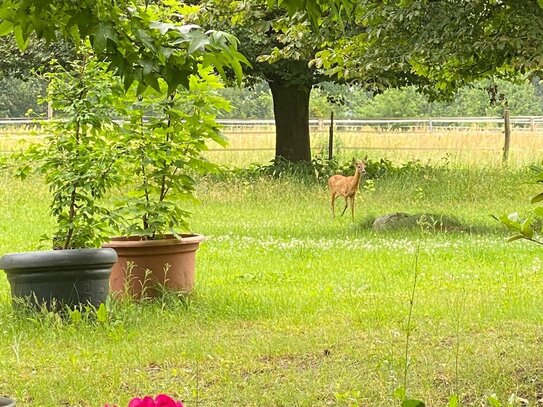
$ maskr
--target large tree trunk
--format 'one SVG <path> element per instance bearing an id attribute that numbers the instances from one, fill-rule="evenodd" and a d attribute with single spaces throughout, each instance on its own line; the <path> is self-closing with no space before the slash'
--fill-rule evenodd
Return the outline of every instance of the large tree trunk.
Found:
<path id="1" fill-rule="evenodd" d="M 281 81 L 270 81 L 269 85 L 272 93 L 276 128 L 276 158 L 281 157 L 290 161 L 303 161 L 310 162 L 311 156 L 309 130 L 309 100 L 311 89 L 310 85 L 307 86 L 287 84 Z"/>

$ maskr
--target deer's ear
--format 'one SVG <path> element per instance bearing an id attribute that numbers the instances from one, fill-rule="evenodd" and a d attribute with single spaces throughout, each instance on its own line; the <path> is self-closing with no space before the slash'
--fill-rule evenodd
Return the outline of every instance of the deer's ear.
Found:
<path id="1" fill-rule="evenodd" d="M 365 163 L 367 161 L 368 157 L 368 155 L 366 155 L 363 160 Z"/>
<path id="2" fill-rule="evenodd" d="M 356 159 L 354 156 L 352 159 L 352 163 L 355 164 L 356 164 Z"/>

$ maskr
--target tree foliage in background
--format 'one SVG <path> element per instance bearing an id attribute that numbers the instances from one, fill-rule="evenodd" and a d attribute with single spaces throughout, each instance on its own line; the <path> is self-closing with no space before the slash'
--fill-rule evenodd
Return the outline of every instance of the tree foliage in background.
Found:
<path id="1" fill-rule="evenodd" d="M 48 44 L 43 40 L 38 40 L 34 35 L 29 39 L 27 48 L 23 51 L 17 46 L 14 35 L 13 34 L 0 37 L 0 117 L 23 117 L 29 109 L 36 113 L 40 114 L 45 111 L 45 107 L 38 104 L 38 99 L 44 96 L 47 84 L 42 75 L 50 71 L 53 65 L 58 65 L 68 67 L 70 62 L 76 58 L 75 47 L 67 41 L 57 40 Z"/>
<path id="2" fill-rule="evenodd" d="M 534 1 L 522 0 L 528 10 L 516 10 L 511 1 L 475 1 L 466 6 L 467 10 L 457 10 L 457 2 L 395 1 L 385 3 L 364 0 L 353 9 L 347 0 L 321 3 L 309 0 L 286 0 L 281 2 L 294 11 L 293 20 L 277 9 L 266 10 L 264 2 L 227 2 L 217 0 L 202 2 L 207 22 L 232 28 L 244 40 L 240 49 L 250 57 L 254 64 L 247 78 L 256 86 L 254 92 L 243 89 L 227 89 L 222 92 L 233 101 L 234 108 L 228 117 L 251 118 L 271 118 L 270 95 L 261 83 L 252 79 L 265 77 L 266 70 L 275 71 L 287 77 L 300 73 L 291 67 L 304 67 L 306 62 L 311 64 L 315 79 L 321 80 L 316 65 L 332 74 L 360 81 L 366 76 L 366 83 L 381 89 L 409 82 L 408 78 L 397 74 L 399 68 L 426 75 L 442 90 L 449 90 L 479 76 L 494 75 L 508 75 L 515 66 L 521 71 L 538 69 L 537 43 L 535 37 L 541 23 L 528 15 L 533 10 L 535 16 L 541 13 Z M 0 37 L 0 70 L 19 76 L 53 55 L 57 58 L 62 57 L 64 48 L 58 44 L 58 36 L 63 33 L 69 37 L 79 37 L 79 23 L 85 13 L 97 10 L 94 27 L 90 22 L 81 22 L 92 41 L 99 48 L 105 44 L 104 54 L 113 53 L 124 42 L 111 40 L 107 31 L 99 31 L 118 17 L 102 15 L 111 7 L 118 13 L 131 2 L 82 2 L 78 5 L 46 5 L 44 10 L 58 10 L 61 17 L 49 28 L 34 20 L 53 18 L 46 12 L 43 17 L 37 15 L 41 1 L 3 2 L 0 11 L 0 34 L 15 31 L 10 41 L 4 41 L 10 36 Z M 342 86 L 323 82 L 312 91 L 308 117 L 328 118 L 332 108 L 339 117 L 374 117 L 492 115 L 500 114 L 500 108 L 489 104 L 483 88 L 489 85 L 481 82 L 472 87 L 461 87 L 451 103 L 431 103 L 412 88 L 387 90 L 372 97 L 370 93 L 355 86 Z M 35 109 L 34 103 L 29 103 L 37 87 L 12 80 L 0 81 L 0 115 L 20 116 L 29 108 Z M 540 114 L 542 86 L 536 86 L 536 98 L 528 85 L 511 85 L 503 81 L 498 88 L 506 94 L 512 114 Z M 308 11 L 312 22 L 325 28 L 336 22 L 358 26 L 336 42 L 326 41 L 326 29 L 319 39 L 307 35 L 311 28 L 303 13 L 299 13 L 299 7 Z M 143 7 L 141 11 L 157 18 L 150 29 L 155 34 L 161 30 L 172 30 L 171 21 L 162 26 L 157 21 L 168 20 L 166 9 L 171 7 L 188 15 L 197 8 L 183 8 L 176 2 L 165 1 L 151 12 Z M 502 56 L 493 61 L 502 63 L 501 68 L 488 69 L 488 63 L 479 60 L 487 53 L 476 54 L 477 64 L 461 63 L 460 56 L 476 51 L 481 47 L 489 47 L 493 50 L 502 49 Z M 197 49 L 209 39 L 195 27 L 184 25 L 185 21 L 176 16 L 179 30 L 191 33 L 188 39 L 178 38 L 181 44 Z M 141 54 L 131 53 L 133 71 L 158 77 L 159 73 Z M 464 27 L 464 32 L 476 35 L 473 41 L 458 37 L 451 27 L 461 27 L 468 22 L 482 24 L 487 28 Z M 50 45 L 23 35 L 31 30 L 32 23 L 40 27 L 38 34 L 53 41 Z M 323 48 L 313 56 L 304 51 L 309 37 Z M 7 17 L 19 8 L 15 3 L 29 5 L 29 16 Z M 438 49 L 443 45 L 455 48 L 457 43 L 465 47 L 461 50 L 451 50 L 456 66 L 448 58 L 448 54 Z M 476 11 L 490 18 L 463 21 L 462 16 Z M 166 46 L 158 50 L 148 37 L 151 50 L 146 50 L 152 58 L 154 52 L 170 52 Z M 528 29 L 522 36 L 514 24 L 522 18 Z M 22 40 L 22 45 L 28 44 L 23 58 L 13 47 Z M 304 59 L 304 63 L 290 66 L 288 57 Z M 381 75 L 379 83 L 375 79 L 380 70 L 395 73 L 389 77 Z M 438 22 L 428 20 L 438 12 L 443 13 Z M 63 15 L 74 10 L 73 21 Z M 494 25 L 503 22 L 500 18 L 507 20 L 498 31 Z M 528 47 L 534 55 L 514 47 Z M 421 87 L 431 94 L 429 82 Z M 63 19 L 67 21 L 68 27 L 60 28 Z M 445 74 L 452 64 L 458 68 Z M 492 43 L 499 38 L 503 45 Z M 433 30 L 434 37 L 424 30 Z M 524 86 L 526 91 L 520 91 L 518 86 Z M 342 103 L 330 103 L 340 98 Z M 145 37 L 142 31 L 138 31 L 140 37 Z M 7 101 L 2 95 L 11 95 Z M 292 109 L 292 100 L 286 105 Z M 453 33 L 440 33 L 446 29 Z M 403 41 L 395 43 L 401 35 Z M 128 30 L 128 35 L 137 35 Z M 12 24 L 17 21 L 21 27 Z"/>
<path id="3" fill-rule="evenodd" d="M 74 45 L 61 39 L 57 39 L 47 44 L 45 40 L 36 38 L 35 34 L 29 38 L 27 46 L 24 51 L 19 48 L 16 42 L 13 34 L 0 37 L 0 78 L 7 77 L 27 80 L 35 72 L 45 72 L 50 70 L 51 62 L 55 61 L 62 66 L 68 66 L 70 61 L 76 59 L 75 49 Z"/>
<path id="4" fill-rule="evenodd" d="M 323 81 L 321 73 L 326 72 L 333 80 L 352 82 L 370 90 L 379 92 L 415 84 L 433 99 L 445 95 L 451 98 L 452 92 L 481 77 L 511 78 L 526 70 L 528 64 L 506 65 L 506 60 L 511 56 L 510 63 L 518 55 L 529 59 L 529 54 L 519 49 L 523 42 L 519 26 L 521 20 L 529 17 L 533 6 L 514 15 L 512 21 L 504 22 L 513 2 L 473 1 L 458 13 L 458 1 L 431 2 L 427 0 L 382 2 L 369 0 L 356 2 L 340 0 L 330 2 L 307 0 L 285 0 L 277 3 L 290 11 L 289 18 L 275 8 L 263 8 L 264 1 L 237 1 L 209 0 L 198 2 L 203 5 L 204 19 L 219 24 L 229 24 L 234 32 L 242 41 L 241 50 L 253 64 L 252 75 L 266 79 L 272 91 L 277 128 L 276 155 L 293 160 L 307 160 L 309 151 L 306 122 L 307 96 L 315 85 Z M 467 106 L 455 110 L 447 109 L 444 105 L 431 103 L 411 89 L 390 91 L 389 95 L 375 98 L 367 105 L 346 109 L 347 103 L 331 104 L 318 97 L 311 99 L 311 116 L 328 117 L 330 108 L 356 117 L 440 115 L 475 114 L 496 114 L 497 108 L 480 99 L 478 90 L 473 97 L 465 89 L 456 102 L 471 97 L 476 107 L 471 109 Z M 524 104 L 511 100 L 517 113 L 525 114 Z M 534 21 L 528 36 L 535 40 L 535 32 L 542 32 Z M 475 48 L 477 57 L 487 58 L 482 64 L 468 55 Z M 295 76 L 303 71 L 313 73 L 314 80 L 308 80 L 308 76 Z M 355 90 L 350 94 L 351 98 L 360 94 Z M 473 39 L 480 40 L 481 44 L 472 44 Z M 503 27 L 506 31 L 502 38 L 500 31 Z"/>
<path id="5" fill-rule="evenodd" d="M 0 80 L 0 117 L 24 117 L 30 109 L 37 114 L 41 114 L 45 112 L 44 105 L 38 104 L 38 100 L 44 95 L 45 87 L 45 82 L 37 78 L 33 77 L 25 80 L 12 77 L 5 77 Z"/>
<path id="6" fill-rule="evenodd" d="M 222 113 L 222 118 L 239 119 L 273 119 L 273 102 L 271 93 L 267 84 L 265 81 L 255 81 L 255 83 L 247 87 L 230 87 L 220 90 L 223 97 L 230 101 L 232 107 L 231 111 Z"/>
<path id="7" fill-rule="evenodd" d="M 315 119 L 328 119 L 332 110 L 337 118 L 352 119 L 406 117 L 434 117 L 491 116 L 498 117 L 503 114 L 503 108 L 500 104 L 491 105 L 487 89 L 490 81 L 484 80 L 458 90 L 451 100 L 441 101 L 431 101 L 415 87 L 393 88 L 377 95 L 357 86 L 325 82 L 314 88 L 311 94 L 309 108 L 309 117 Z M 264 81 L 257 81 L 250 88 L 230 87 L 220 90 L 222 96 L 231 102 L 232 110 L 221 115 L 222 119 L 273 119 L 273 104 L 271 92 Z M 4 78 L 0 83 L 0 117 L 22 117 L 30 108 L 35 113 L 44 113 L 45 106 L 37 104 L 37 98 L 41 95 L 43 83 L 36 78 L 30 78 L 24 81 L 16 78 Z M 533 116 L 543 115 L 543 93 L 540 85 L 528 82 L 514 83 L 502 80 L 496 81 L 499 92 L 505 94 L 508 101 L 511 115 L 516 116 L 522 115 Z"/>
<path id="8" fill-rule="evenodd" d="M 502 116 L 504 107 L 500 104 L 491 104 L 488 91 L 490 80 L 484 80 L 459 89 L 452 99 L 441 101 L 432 101 L 414 86 L 388 89 L 381 93 L 374 94 L 358 86 L 325 82 L 314 88 L 311 94 L 309 110 L 309 118 L 328 119 L 332 110 L 336 118 L 353 119 L 375 118 L 412 117 Z M 232 103 L 232 111 L 221 117 L 226 118 L 253 119 L 268 119 L 273 117 L 271 93 L 264 82 L 257 83 L 254 88 L 228 88 L 223 90 L 223 95 Z M 539 85 L 529 82 L 511 82 L 503 80 L 498 80 L 494 82 L 499 92 L 506 96 L 511 114 L 533 116 L 543 115 L 543 94 Z"/>
<path id="9" fill-rule="evenodd" d="M 366 104 L 359 106 L 355 111 L 354 117 L 362 118 L 393 117 L 441 117 L 476 116 L 502 116 L 504 107 L 499 103 L 491 104 L 488 92 L 489 80 L 476 82 L 473 86 L 464 86 L 457 91 L 452 99 L 443 101 L 432 101 L 425 95 L 421 93 L 414 87 L 408 87 L 400 89 L 390 89 L 371 98 Z M 508 102 L 509 109 L 512 115 L 530 115 L 535 116 L 543 114 L 543 97 L 536 95 L 537 88 L 528 82 L 520 83 L 514 83 L 503 80 L 496 81 L 500 93 L 504 94 Z"/>

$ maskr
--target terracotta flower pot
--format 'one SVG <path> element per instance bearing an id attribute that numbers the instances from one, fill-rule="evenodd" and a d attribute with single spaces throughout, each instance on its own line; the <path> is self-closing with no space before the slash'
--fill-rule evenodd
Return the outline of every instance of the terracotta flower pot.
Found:
<path id="1" fill-rule="evenodd" d="M 144 297 L 156 297 L 163 287 L 168 290 L 190 293 L 194 287 L 196 250 L 204 239 L 203 235 L 181 235 L 182 239 L 177 239 L 172 236 L 166 239 L 156 240 L 144 240 L 140 237 L 120 238 L 114 238 L 102 247 L 112 248 L 117 252 L 118 260 L 112 269 L 110 280 L 110 288 L 112 296 L 119 296 L 128 295 L 136 299 Z"/>

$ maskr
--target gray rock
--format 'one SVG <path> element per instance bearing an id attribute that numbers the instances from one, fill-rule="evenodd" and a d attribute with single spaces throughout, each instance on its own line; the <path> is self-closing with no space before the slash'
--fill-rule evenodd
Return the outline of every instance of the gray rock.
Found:
<path id="1" fill-rule="evenodd" d="M 405 213 L 397 212 L 383 215 L 378 217 L 374 220 L 372 225 L 372 229 L 377 231 L 394 230 L 398 229 L 409 228 L 415 226 L 418 218 L 416 218 L 412 215 Z"/>
<path id="2" fill-rule="evenodd" d="M 396 212 L 394 213 L 386 214 L 376 218 L 373 222 L 372 229 L 376 231 L 386 231 L 404 229 L 413 229 L 428 230 L 437 232 L 442 231 L 460 231 L 465 229 L 457 219 L 448 216 L 432 214 L 411 214 L 400 212 Z"/>

